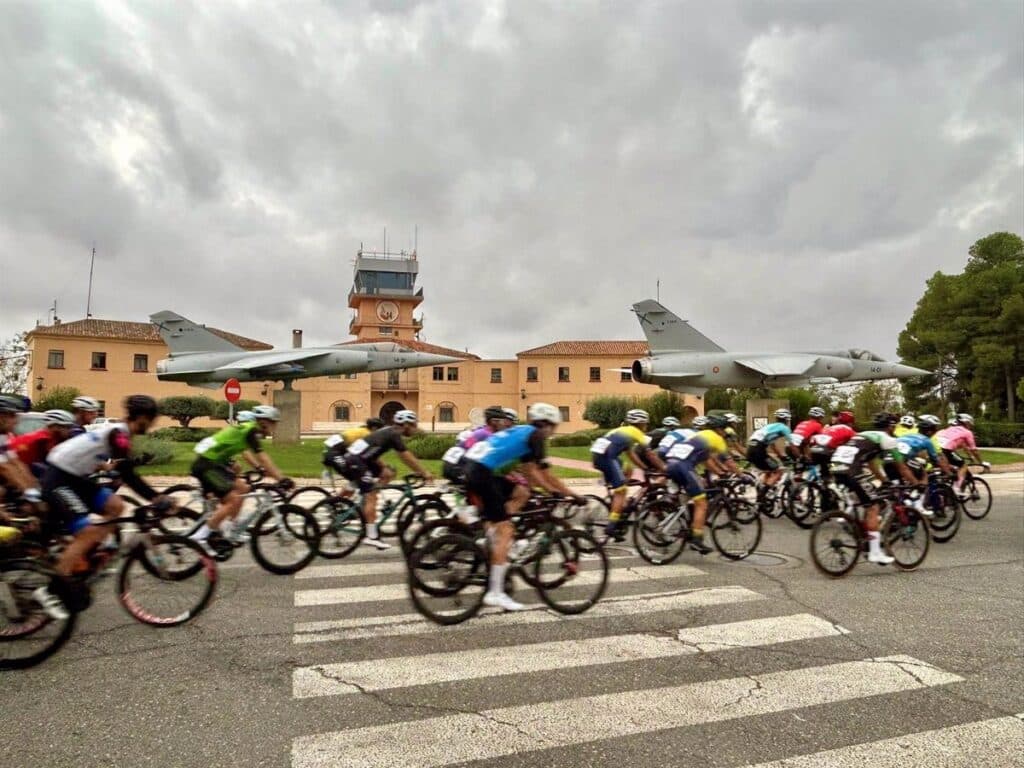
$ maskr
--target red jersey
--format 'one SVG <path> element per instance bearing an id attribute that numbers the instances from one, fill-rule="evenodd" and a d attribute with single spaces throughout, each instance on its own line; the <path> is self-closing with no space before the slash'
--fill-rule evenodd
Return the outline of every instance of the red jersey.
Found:
<path id="1" fill-rule="evenodd" d="M 35 463 L 43 463 L 50 451 L 57 443 L 49 429 L 45 427 L 36 431 L 12 437 L 8 441 L 8 450 L 14 451 L 21 462 L 27 465 Z"/>
<path id="2" fill-rule="evenodd" d="M 816 435 L 822 432 L 823 426 L 819 421 L 812 419 L 801 421 L 793 430 L 790 438 L 790 442 L 794 447 L 799 447 Z"/>
<path id="3" fill-rule="evenodd" d="M 823 428 L 820 433 L 812 439 L 813 446 L 828 449 L 834 449 L 844 444 L 857 434 L 856 430 L 848 425 L 842 424 L 835 424 Z"/>

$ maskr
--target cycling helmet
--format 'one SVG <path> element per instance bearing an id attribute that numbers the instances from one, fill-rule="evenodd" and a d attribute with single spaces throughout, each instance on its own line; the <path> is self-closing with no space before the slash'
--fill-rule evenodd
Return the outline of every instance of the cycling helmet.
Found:
<path id="1" fill-rule="evenodd" d="M 24 404 L 22 398 L 4 395 L 0 395 L 0 413 L 18 413 L 24 411 Z"/>
<path id="2" fill-rule="evenodd" d="M 728 426 L 728 422 L 724 416 L 719 416 L 715 416 L 707 417 L 707 429 L 724 429 Z"/>
<path id="3" fill-rule="evenodd" d="M 280 420 L 280 411 L 276 407 L 267 405 L 260 405 L 253 408 L 252 411 L 253 415 L 256 420 L 264 420 L 276 422 Z"/>
<path id="4" fill-rule="evenodd" d="M 877 429 L 884 430 L 894 426 L 899 422 L 898 417 L 893 414 L 883 412 L 876 414 L 873 418 L 873 426 Z"/>
<path id="5" fill-rule="evenodd" d="M 557 407 L 546 403 L 535 403 L 528 408 L 527 417 L 531 423 L 540 422 L 547 422 L 556 425 L 560 424 L 562 420 L 561 415 Z"/>
<path id="6" fill-rule="evenodd" d="M 809 409 L 808 416 L 813 419 L 820 420 L 824 419 L 826 417 L 826 413 L 824 409 L 820 407 L 816 406 Z"/>
<path id="7" fill-rule="evenodd" d="M 914 416 L 911 414 L 907 414 L 902 416 L 899 421 L 900 425 L 905 427 L 910 428 L 914 427 L 916 423 Z"/>
<path id="8" fill-rule="evenodd" d="M 43 415 L 47 426 L 65 426 L 70 427 L 76 424 L 73 414 L 65 410 L 59 409 L 47 410 Z"/>
<path id="9" fill-rule="evenodd" d="M 505 414 L 505 418 L 509 420 L 513 423 L 517 423 L 519 419 L 518 413 L 515 409 L 509 408 L 502 408 Z"/>
<path id="10" fill-rule="evenodd" d="M 86 396 L 78 396 L 72 400 L 71 406 L 73 410 L 77 410 L 93 412 L 98 412 L 100 409 L 100 404 L 96 399 Z"/>
<path id="11" fill-rule="evenodd" d="M 935 415 L 924 414 L 919 417 L 916 425 L 919 432 L 926 436 L 930 435 L 936 431 L 941 425 L 940 420 Z"/>
<path id="12" fill-rule="evenodd" d="M 376 417 L 372 417 L 367 419 L 365 424 L 367 428 L 373 431 L 384 427 L 384 421 L 381 419 Z"/>
<path id="13" fill-rule="evenodd" d="M 130 396 L 124 401 L 124 408 L 128 419 L 133 420 L 140 417 L 155 419 L 158 414 L 158 408 L 156 400 L 147 395 L 139 394 Z"/>
<path id="14" fill-rule="evenodd" d="M 393 418 L 394 425 L 404 425 L 408 424 L 415 425 L 418 421 L 417 415 L 414 411 L 405 409 L 407 410 L 400 410 L 396 412 Z"/>
<path id="15" fill-rule="evenodd" d="M 631 424 L 647 423 L 650 421 L 650 417 L 647 411 L 640 409 L 632 409 L 626 412 L 625 419 L 626 423 Z"/>
<path id="16" fill-rule="evenodd" d="M 709 419 L 705 416 L 698 416 L 693 419 L 691 424 L 694 429 L 703 429 L 707 428 Z"/>
<path id="17" fill-rule="evenodd" d="M 671 429 L 677 428 L 681 426 L 680 420 L 674 417 L 670 416 L 662 420 L 661 426 L 666 428 Z"/>
<path id="18" fill-rule="evenodd" d="M 485 409 L 484 414 L 485 421 L 498 420 L 503 420 L 508 418 L 508 417 L 504 408 L 499 406 L 492 406 Z"/>
<path id="19" fill-rule="evenodd" d="M 787 422 L 791 421 L 792 417 L 791 413 L 788 409 L 784 408 L 780 408 L 774 412 L 774 417 L 776 421 L 782 421 Z"/>
<path id="20" fill-rule="evenodd" d="M 836 416 L 836 422 L 840 424 L 853 425 L 855 422 L 855 417 L 853 413 L 849 411 L 840 411 Z"/>
<path id="21" fill-rule="evenodd" d="M 968 427 L 974 426 L 974 417 L 967 413 L 959 413 L 952 419 L 952 423 Z"/>
<path id="22" fill-rule="evenodd" d="M 243 423 L 250 422 L 254 421 L 256 417 L 252 410 L 241 410 L 236 415 L 236 421 L 239 423 Z"/>
<path id="23" fill-rule="evenodd" d="M 723 418 L 726 420 L 727 424 L 732 425 L 739 424 L 741 421 L 740 417 L 736 414 L 731 412 L 726 412 L 728 413 L 723 414 Z"/>

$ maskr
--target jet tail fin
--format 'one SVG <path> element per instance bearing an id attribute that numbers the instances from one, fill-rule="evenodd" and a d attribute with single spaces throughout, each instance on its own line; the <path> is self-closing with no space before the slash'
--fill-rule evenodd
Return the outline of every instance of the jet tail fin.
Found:
<path id="1" fill-rule="evenodd" d="M 156 326 L 161 337 L 168 347 L 171 356 L 194 353 L 241 351 L 241 348 L 208 330 L 205 326 L 199 325 L 169 310 L 165 310 L 151 315 L 149 320 Z"/>
<path id="2" fill-rule="evenodd" d="M 633 308 L 648 342 L 652 355 L 666 352 L 689 351 L 714 352 L 726 351 L 721 347 L 656 301 L 648 299 L 634 304 Z"/>

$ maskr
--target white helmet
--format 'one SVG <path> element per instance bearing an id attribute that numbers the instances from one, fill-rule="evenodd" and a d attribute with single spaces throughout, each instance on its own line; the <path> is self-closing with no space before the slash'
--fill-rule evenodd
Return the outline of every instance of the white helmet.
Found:
<path id="1" fill-rule="evenodd" d="M 967 413 L 958 413 L 952 420 L 952 424 L 958 424 L 970 427 L 974 425 L 974 417 Z"/>
<path id="2" fill-rule="evenodd" d="M 914 427 L 916 422 L 914 416 L 911 414 L 906 414 L 900 418 L 900 425 L 905 427 L 910 428 Z"/>
<path id="3" fill-rule="evenodd" d="M 632 409 L 626 412 L 625 419 L 626 423 L 631 424 L 647 423 L 650 421 L 650 417 L 647 411 L 640 409 Z"/>
<path id="4" fill-rule="evenodd" d="M 71 406 L 73 410 L 79 410 L 91 412 L 98 412 L 100 409 L 100 405 L 97 399 L 86 396 L 78 396 L 72 400 Z"/>
<path id="5" fill-rule="evenodd" d="M 789 422 L 792 418 L 792 414 L 788 409 L 784 408 L 780 408 L 774 412 L 774 418 L 778 421 L 782 421 Z"/>
<path id="6" fill-rule="evenodd" d="M 517 423 L 519 418 L 518 413 L 515 409 L 509 408 L 503 408 L 506 418 L 512 421 L 513 423 Z"/>
<path id="7" fill-rule="evenodd" d="M 267 420 L 276 422 L 280 420 L 280 412 L 276 407 L 267 405 L 259 405 L 252 409 L 253 418 L 256 420 Z"/>
<path id="8" fill-rule="evenodd" d="M 707 427 L 708 423 L 708 418 L 705 416 L 696 416 L 692 421 L 692 427 L 695 429 L 703 429 Z"/>
<path id="9" fill-rule="evenodd" d="M 240 410 L 236 415 L 236 421 L 239 423 L 244 423 L 254 421 L 256 417 L 255 413 L 251 410 Z"/>
<path id="10" fill-rule="evenodd" d="M 560 412 L 557 407 L 546 403 L 535 403 L 528 408 L 527 417 L 530 423 L 545 421 L 557 426 L 562 421 Z"/>
<path id="11" fill-rule="evenodd" d="M 673 416 L 669 416 L 664 418 L 661 424 L 662 427 L 673 429 L 681 426 L 680 420 Z"/>
<path id="12" fill-rule="evenodd" d="M 739 424 L 741 420 L 739 416 L 732 412 L 728 412 L 724 414 L 723 413 L 723 417 L 729 425 Z"/>
<path id="13" fill-rule="evenodd" d="M 809 418 L 820 420 L 826 418 L 826 413 L 824 409 L 818 406 L 815 406 L 809 409 L 808 414 Z"/>
<path id="14" fill-rule="evenodd" d="M 394 414 L 393 420 L 394 424 L 398 425 L 411 424 L 416 424 L 418 420 L 417 414 L 411 410 L 400 410 Z"/>
<path id="15" fill-rule="evenodd" d="M 43 415 L 46 426 L 74 426 L 76 422 L 73 414 L 65 410 L 59 409 L 47 410 Z"/>

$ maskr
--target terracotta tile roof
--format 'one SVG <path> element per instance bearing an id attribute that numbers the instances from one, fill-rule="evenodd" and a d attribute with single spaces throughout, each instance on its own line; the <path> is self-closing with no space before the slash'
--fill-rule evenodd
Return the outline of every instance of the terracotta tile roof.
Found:
<path id="1" fill-rule="evenodd" d="M 481 360 L 479 356 L 466 352 L 415 340 L 380 337 L 371 338 L 365 337 L 342 342 L 334 346 L 345 346 L 351 344 L 382 343 L 395 343 L 414 351 L 461 358 L 469 360 Z"/>
<path id="2" fill-rule="evenodd" d="M 557 356 L 561 357 L 584 356 L 626 356 L 641 357 L 649 355 L 649 347 L 647 341 L 609 340 L 563 340 L 517 353 L 521 356 Z"/>
<path id="3" fill-rule="evenodd" d="M 134 341 L 159 344 L 163 343 L 155 326 L 149 323 L 90 318 L 47 326 L 37 326 L 27 335 L 68 336 L 109 339 L 124 341 Z M 272 345 L 212 327 L 206 328 L 216 335 L 244 349 L 255 350 L 263 350 L 272 349 Z"/>

